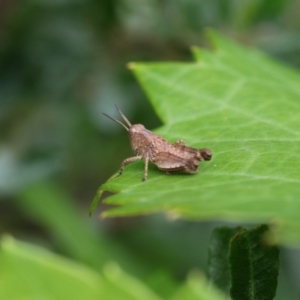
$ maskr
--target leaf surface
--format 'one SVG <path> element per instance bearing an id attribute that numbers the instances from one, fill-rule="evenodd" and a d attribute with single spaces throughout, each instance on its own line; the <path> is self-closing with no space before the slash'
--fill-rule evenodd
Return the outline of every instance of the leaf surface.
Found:
<path id="1" fill-rule="evenodd" d="M 18 242 L 10 237 L 3 237 L 1 241 L 1 246 L 0 257 L 1 267 L 0 274 L 1 280 L 0 299 L 63 299 L 98 299 L 106 293 L 103 290 L 104 286 L 104 282 L 100 276 L 95 272 L 83 266 L 57 256 L 41 248 L 26 243 Z"/>
<path id="2" fill-rule="evenodd" d="M 51 299 L 60 300 L 69 299 L 80 300 L 85 299 L 92 300 L 96 299 L 149 300 L 160 300 L 163 299 L 153 291 L 142 281 L 138 278 L 131 275 L 122 270 L 116 262 L 112 261 L 103 267 L 103 275 L 83 265 L 52 253 L 45 249 L 34 245 L 18 241 L 9 236 L 3 236 L 0 242 L 0 276 L 1 280 L 0 299 L 12 299 L 16 300 L 27 299 Z M 175 290 L 170 299 L 191 299 L 222 300 L 225 298 L 212 288 L 208 289 L 206 281 L 204 277 L 197 274 L 192 274 L 182 286 Z"/>
<path id="3" fill-rule="evenodd" d="M 188 276 L 187 281 L 180 287 L 178 289 L 171 298 L 170 300 L 179 300 L 183 299 L 188 300 L 224 300 L 229 299 L 211 285 L 210 287 L 202 274 L 197 274 L 197 272 L 191 272 Z"/>
<path id="4" fill-rule="evenodd" d="M 208 257 L 208 270 L 210 282 L 212 283 L 225 293 L 228 296 L 231 285 L 231 280 L 229 264 L 229 248 L 231 239 L 239 232 L 243 229 L 240 227 L 236 227 L 232 228 L 223 226 L 224 227 L 218 227 L 214 229 L 211 235 L 209 246 Z"/>
<path id="5" fill-rule="evenodd" d="M 2 237 L 1 243 L 0 260 L 1 267 L 0 272 L 1 282 L 0 299 L 12 299 L 16 300 L 27 299 L 54 299 L 59 300 L 70 299 L 79 300 L 86 299 L 90 300 L 103 299 L 113 299 L 136 300 L 142 299 L 149 300 L 158 300 L 162 299 L 153 292 L 141 281 L 121 271 L 119 267 L 110 268 L 106 267 L 105 277 L 83 265 L 56 255 L 40 247 L 17 241 L 10 237 Z"/>
<path id="6" fill-rule="evenodd" d="M 245 231 L 236 235 L 232 240 L 230 246 L 229 263 L 230 261 L 230 272 L 232 281 L 232 285 L 230 291 L 231 298 L 234 300 L 271 300 L 276 296 L 277 281 L 279 270 L 279 251 L 278 246 L 266 244 L 266 235 L 270 233 L 267 225 L 263 225 L 254 229 Z"/>
<path id="7" fill-rule="evenodd" d="M 253 49 L 243 49 L 214 33 L 210 35 L 214 48 L 212 52 L 197 48 L 193 49 L 195 61 L 190 63 L 133 63 L 131 67 L 164 125 L 155 131 L 171 142 L 182 139 L 192 147 L 213 149 L 213 159 L 209 162 L 202 162 L 197 175 L 177 174 L 169 177 L 152 165 L 149 169 L 149 178 L 147 182 L 141 182 L 143 174 L 143 162 L 136 162 L 126 167 L 122 176 L 106 182 L 100 189 L 117 193 L 105 200 L 106 203 L 119 205 L 119 207 L 108 210 L 104 216 L 124 216 L 163 211 L 174 215 L 196 220 L 222 220 L 272 223 L 276 229 L 277 236 L 282 242 L 293 243 L 300 243 L 300 119 L 300 77 L 298 73 L 277 63 L 263 54 Z"/>

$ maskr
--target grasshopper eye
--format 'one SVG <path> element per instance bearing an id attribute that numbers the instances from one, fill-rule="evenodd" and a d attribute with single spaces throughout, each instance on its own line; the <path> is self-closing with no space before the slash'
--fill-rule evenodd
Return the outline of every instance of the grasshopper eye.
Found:
<path id="1" fill-rule="evenodd" d="M 209 161 L 207 160 L 211 160 L 212 156 L 212 153 L 210 149 L 201 149 L 201 156 L 202 156 L 204 160 Z"/>

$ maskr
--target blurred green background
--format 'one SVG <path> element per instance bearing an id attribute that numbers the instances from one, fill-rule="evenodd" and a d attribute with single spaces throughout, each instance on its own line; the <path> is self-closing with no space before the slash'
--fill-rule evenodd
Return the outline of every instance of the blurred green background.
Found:
<path id="1" fill-rule="evenodd" d="M 124 129 L 104 117 L 101 111 L 117 117 L 114 104 L 119 106 L 132 123 L 144 123 L 150 130 L 161 125 L 136 80 L 125 65 L 132 61 L 191 61 L 190 47 L 194 45 L 208 47 L 203 31 L 208 27 L 213 28 L 244 45 L 258 48 L 297 69 L 300 65 L 300 0 L 202 0 L 39 0 L 1 0 L 0 5 L 0 224 L 1 234 L 8 233 L 19 239 L 42 245 L 55 252 L 83 263 L 99 271 L 108 260 L 116 260 L 129 272 L 141 278 L 162 296 L 172 292 L 172 287 L 182 280 L 190 269 L 197 268 L 206 272 L 207 246 L 213 223 L 195 223 L 169 220 L 163 215 L 144 217 L 99 220 L 98 215 L 106 206 L 101 206 L 92 217 L 88 218 L 88 208 L 98 187 L 118 169 L 122 160 L 131 155 L 128 137 Z M 300 267 L 299 250 L 282 249 L 282 266 L 279 295 L 289 295 L 290 299 L 299 295 Z"/>

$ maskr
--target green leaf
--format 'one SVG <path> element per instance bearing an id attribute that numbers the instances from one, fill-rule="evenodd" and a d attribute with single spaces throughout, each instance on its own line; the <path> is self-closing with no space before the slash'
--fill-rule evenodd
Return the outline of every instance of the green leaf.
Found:
<path id="1" fill-rule="evenodd" d="M 236 235 L 231 242 L 229 258 L 230 264 L 230 270 L 232 282 L 230 293 L 233 300 L 271 300 L 275 297 L 277 285 L 277 279 L 279 271 L 279 250 L 277 246 L 266 244 L 270 234 L 271 234 L 267 225 L 262 225 L 254 229 L 245 231 Z"/>
<path id="2" fill-rule="evenodd" d="M 89 216 L 91 217 L 93 212 L 96 208 L 100 200 L 101 196 L 103 192 L 104 191 L 100 188 L 99 188 L 90 206 L 89 211 Z"/>
<path id="3" fill-rule="evenodd" d="M 109 261 L 116 260 L 124 269 L 143 274 L 147 268 L 139 261 L 137 264 L 137 259 L 127 250 L 119 244 L 114 243 L 99 231 L 95 233 L 89 226 L 91 219 L 89 219 L 87 213 L 83 216 L 78 209 L 74 206 L 73 199 L 58 185 L 50 181 L 42 181 L 29 186 L 20 192 L 17 198 L 18 203 L 20 206 L 30 218 L 36 220 L 46 228 L 59 249 L 61 249 L 71 257 L 79 260 L 99 270 Z"/>
<path id="4" fill-rule="evenodd" d="M 171 300 L 183 300 L 181 299 L 190 300 L 223 300 L 228 299 L 222 294 L 212 286 L 208 288 L 208 284 L 205 279 L 203 275 L 198 273 L 199 272 L 191 272 L 187 278 L 187 282 L 183 284 L 171 298 Z"/>
<path id="5" fill-rule="evenodd" d="M 25 243 L 17 241 L 7 236 L 2 238 L 1 242 L 0 261 L 1 266 L 0 271 L 1 284 L 0 293 L 0 299 L 52 299 L 59 300 L 70 299 L 79 300 L 86 299 L 90 300 L 97 299 L 148 300 L 159 300 L 160 298 L 139 280 L 130 276 L 120 269 L 115 263 L 111 263 L 114 267 L 109 266 L 105 268 L 105 277 L 100 276 L 100 274 L 84 266 L 63 258 L 48 251 L 42 248 Z"/>
<path id="6" fill-rule="evenodd" d="M 197 175 L 177 174 L 169 177 L 152 165 L 149 169 L 149 178 L 147 182 L 141 182 L 143 174 L 143 162 L 136 162 L 126 167 L 122 176 L 106 182 L 100 189 L 116 193 L 104 202 L 120 206 L 106 212 L 104 216 L 123 216 L 164 211 L 174 215 L 196 220 L 214 220 L 247 221 L 265 223 L 271 222 L 276 229 L 278 238 L 285 243 L 300 243 L 300 197 L 300 148 L 300 77 L 298 73 L 277 63 L 258 51 L 241 48 L 214 33 L 211 37 L 215 51 L 210 52 L 196 48 L 193 50 L 196 61 L 192 63 L 145 63 L 131 64 L 131 67 L 148 96 L 164 126 L 155 131 L 172 142 L 182 138 L 191 146 L 201 148 L 211 148 L 214 156 L 210 162 L 202 162 Z"/>
<path id="7" fill-rule="evenodd" d="M 138 299 L 149 300 L 163 300 L 148 288 L 138 279 L 124 272 L 118 265 L 114 263 L 109 263 L 104 269 L 104 275 L 107 280 L 110 284 L 113 290 L 124 294 L 124 297 L 122 299 L 133 299 L 140 300 Z M 114 297 L 110 297 L 110 299 L 115 299 Z"/>
<path id="8" fill-rule="evenodd" d="M 106 295 L 102 291 L 105 286 L 104 282 L 100 276 L 96 272 L 55 255 L 41 248 L 25 243 L 18 242 L 10 237 L 4 237 L 1 242 L 0 260 L 1 264 L 0 273 L 1 280 L 0 299 L 61 299 L 98 299 Z"/>
<path id="9" fill-rule="evenodd" d="M 229 266 L 229 259 L 228 261 L 229 253 L 229 247 L 232 237 L 242 230 L 240 227 L 235 228 L 225 227 L 216 227 L 212 233 L 209 245 L 209 249 L 208 256 L 209 256 L 208 269 L 210 281 L 212 283 L 225 293 L 229 295 L 229 290 L 231 286 L 231 280 Z"/>
<path id="10" fill-rule="evenodd" d="M 112 261 L 104 266 L 103 271 L 103 276 L 85 266 L 52 253 L 42 248 L 26 243 L 14 240 L 12 237 L 6 236 L 1 239 L 0 258 L 0 276 L 1 280 L 0 299 L 11 299 L 15 300 L 28 299 L 49 299 L 62 300 L 69 299 L 80 300 L 85 299 L 92 300 L 96 299 L 149 300 L 161 300 L 162 298 L 158 296 L 144 284 L 141 280 L 130 275 L 122 270 L 116 263 Z M 188 280 L 173 294 L 172 299 L 189 299 L 224 300 L 223 296 L 212 288 L 208 289 L 207 283 L 204 277 L 197 274 L 190 274 Z"/>

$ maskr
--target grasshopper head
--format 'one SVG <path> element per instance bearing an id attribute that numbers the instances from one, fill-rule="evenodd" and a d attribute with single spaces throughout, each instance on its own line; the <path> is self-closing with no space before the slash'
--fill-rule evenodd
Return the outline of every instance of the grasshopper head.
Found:
<path id="1" fill-rule="evenodd" d="M 129 129 L 129 133 L 132 134 L 139 133 L 145 130 L 145 127 L 141 124 L 136 124 L 132 125 Z"/>

